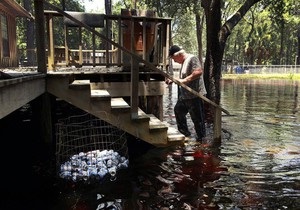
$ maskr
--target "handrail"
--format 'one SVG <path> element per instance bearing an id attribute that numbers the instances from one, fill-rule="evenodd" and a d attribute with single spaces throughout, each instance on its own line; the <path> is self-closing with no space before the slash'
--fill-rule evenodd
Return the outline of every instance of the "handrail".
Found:
<path id="1" fill-rule="evenodd" d="M 55 10 L 64 16 L 68 18 L 74 22 L 92 32 L 100 37 L 107 42 L 117 47 L 127 53 L 134 58 L 139 61 L 146 65 L 150 70 L 161 73 L 163 76 L 169 79 L 175 83 L 175 84 L 179 85 L 205 101 L 210 104 L 217 108 L 218 108 L 228 115 L 230 115 L 230 113 L 225 109 L 201 94 L 182 83 L 170 75 L 163 71 L 157 68 L 151 63 L 143 59 L 134 53 L 133 53 L 124 47 L 117 43 L 109 39 L 91 27 L 84 23 L 78 20 L 62 10 L 44 0 L 44 4 L 45 3 L 51 8 Z"/>

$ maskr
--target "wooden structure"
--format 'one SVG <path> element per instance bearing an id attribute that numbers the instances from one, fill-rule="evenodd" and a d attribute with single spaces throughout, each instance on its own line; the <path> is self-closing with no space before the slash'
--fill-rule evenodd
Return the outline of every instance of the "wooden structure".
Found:
<path id="1" fill-rule="evenodd" d="M 182 143 L 185 137 L 162 120 L 163 106 L 162 106 L 165 82 L 166 77 L 201 98 L 206 102 L 215 107 L 214 130 L 214 138 L 221 139 L 221 111 L 229 114 L 226 110 L 180 82 L 167 73 L 169 61 L 167 58 L 170 39 L 170 27 L 171 19 L 141 16 L 123 15 L 95 15 L 105 22 L 94 25 L 89 21 L 85 21 L 89 16 L 80 21 L 74 13 L 66 12 L 46 2 L 35 0 L 36 21 L 37 43 L 37 55 L 38 71 L 42 77 L 35 78 L 27 85 L 26 94 L 31 92 L 36 96 L 45 93 L 49 93 L 55 97 L 63 100 L 127 132 L 140 139 L 156 146 L 167 146 L 174 143 Z M 98 63 L 94 57 L 91 62 L 84 62 L 84 51 L 80 38 L 76 59 L 72 54 L 75 49 L 69 49 L 67 33 L 65 33 L 66 42 L 63 46 L 55 46 L 54 33 L 54 21 L 56 17 L 65 19 L 65 32 L 67 32 L 69 27 L 79 27 L 79 38 L 83 29 L 92 33 L 93 40 L 97 37 L 101 38 L 105 44 L 105 49 L 98 49 L 94 46 L 89 52 L 94 56 L 98 53 L 103 53 L 103 58 Z M 42 125 L 51 125 L 49 98 L 43 96 L 43 109 L 40 113 L 44 122 Z M 9 82 L 3 81 L 1 95 L 5 96 L 10 100 L 18 100 L 16 94 L 14 99 L 9 99 L 16 88 L 6 86 Z M 119 35 L 115 40 L 110 39 L 108 35 L 110 22 L 114 22 Z M 105 35 L 94 29 L 99 26 L 106 29 Z M 43 3 L 47 4 L 54 11 L 44 11 Z M 16 80 L 15 87 L 22 87 L 23 80 Z M 36 92 L 36 86 L 29 86 L 35 83 L 40 86 L 41 92 Z M 6 116 L 11 110 L 4 110 L 0 117 Z M 43 128 L 47 135 L 52 128 Z M 90 66 L 86 68 L 73 68 L 73 64 L 77 67 Z M 101 65 L 104 69 L 93 68 Z M 50 135 L 44 138 L 51 140 Z M 48 62 L 45 60 L 47 51 Z M 45 35 L 45 25 L 48 37 Z M 63 65 L 64 71 L 59 70 Z M 128 62 L 124 65 L 124 59 Z M 28 101 L 32 98 L 28 96 Z"/>
<path id="2" fill-rule="evenodd" d="M 162 107 L 161 105 L 164 92 L 162 82 L 158 81 L 138 82 L 137 92 L 138 96 L 147 97 L 148 101 L 157 102 L 152 109 L 147 110 L 138 103 L 137 112 L 134 111 L 135 105 L 132 98 L 130 76 L 130 72 L 116 73 L 96 73 L 90 74 L 75 73 L 71 74 L 62 72 L 54 72 L 47 75 L 47 91 L 56 97 L 62 99 L 87 112 L 113 125 L 137 138 L 156 146 L 167 146 L 176 143 L 183 143 L 184 136 L 161 119 Z M 140 78 L 154 77 L 154 73 L 148 74 L 140 74 Z M 156 76 L 161 77 L 158 73 Z M 157 110 L 156 114 L 153 110 Z"/>
<path id="3" fill-rule="evenodd" d="M 32 15 L 28 12 L 21 6 L 13 0 L 1 0 L 0 3 L 0 67 L 14 67 L 18 66 L 19 59 L 17 53 L 16 30 L 16 18 L 19 17 L 27 18 L 30 20 L 34 19 Z"/>
<path id="4" fill-rule="evenodd" d="M 129 72 L 131 64 L 131 55 L 125 51 L 134 53 L 144 60 L 165 70 L 169 64 L 169 60 L 167 59 L 170 39 L 171 18 L 158 18 L 153 11 L 144 11 L 136 12 L 136 10 L 127 10 L 123 9 L 120 15 L 107 15 L 99 13 L 89 13 L 66 11 L 61 11 L 66 15 L 74 18 L 80 22 L 74 21 L 57 11 L 49 10 L 44 11 L 46 21 L 47 37 L 47 54 L 48 60 L 47 65 L 49 70 L 55 70 L 63 66 L 74 66 L 78 67 L 87 66 L 104 66 L 108 67 L 117 66 L 121 66 Z M 64 45 L 58 45 L 54 39 L 54 30 L 56 21 L 62 20 L 64 24 L 64 34 L 65 38 Z M 88 49 L 84 45 L 82 39 L 84 30 L 91 32 L 93 47 Z M 78 48 L 70 47 L 70 33 L 78 33 L 79 39 L 77 44 Z M 109 36 L 111 29 L 115 27 L 117 36 L 112 39 Z M 95 45 L 96 38 L 101 39 L 101 43 L 100 47 Z M 103 29 L 101 33 L 97 28 Z M 106 42 L 108 38 L 111 42 Z"/>
<path id="5" fill-rule="evenodd" d="M 171 19 L 165 18 L 125 15 L 108 15 L 93 13 L 93 14 L 65 11 L 55 8 L 57 11 L 44 11 L 47 30 L 48 61 L 47 65 L 49 70 L 47 80 L 47 92 L 72 104 L 94 115 L 151 144 L 158 146 L 165 146 L 175 142 L 182 142 L 184 136 L 177 131 L 169 127 L 166 123 L 162 122 L 163 112 L 164 77 L 161 73 L 149 70 L 150 66 L 143 62 L 166 70 L 168 63 L 167 55 L 169 46 L 170 28 Z M 97 49 L 94 44 L 91 50 L 83 49 L 82 38 L 83 29 L 92 32 L 93 44 L 96 37 L 101 37 L 104 49 Z M 55 18 L 59 18 L 63 21 L 65 28 L 65 46 L 56 46 L 54 38 Z M 73 72 L 59 72 L 60 67 L 80 67 L 89 66 L 92 70 L 94 66 L 104 67 L 96 72 L 92 71 L 86 74 Z M 79 37 L 78 49 L 70 49 L 68 40 L 69 30 L 74 27 L 78 29 Z M 116 29 L 118 36 L 115 42 L 107 37 L 112 23 Z M 84 59 L 87 52 L 93 55 L 100 52 L 102 59 L 96 60 L 94 56 L 89 60 Z M 104 34 L 97 31 L 96 27 L 105 29 Z M 152 54 L 152 59 L 148 58 L 150 50 Z M 150 28 L 152 33 L 148 33 Z"/>

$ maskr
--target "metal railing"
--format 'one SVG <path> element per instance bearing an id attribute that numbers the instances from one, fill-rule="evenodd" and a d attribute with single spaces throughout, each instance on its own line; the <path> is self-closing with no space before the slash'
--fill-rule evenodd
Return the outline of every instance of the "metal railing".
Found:
<path id="1" fill-rule="evenodd" d="M 245 65 L 235 66 L 231 66 L 227 65 L 229 66 L 224 66 L 222 67 L 223 71 L 222 70 L 223 73 L 246 74 L 299 74 L 300 72 L 300 65 Z"/>

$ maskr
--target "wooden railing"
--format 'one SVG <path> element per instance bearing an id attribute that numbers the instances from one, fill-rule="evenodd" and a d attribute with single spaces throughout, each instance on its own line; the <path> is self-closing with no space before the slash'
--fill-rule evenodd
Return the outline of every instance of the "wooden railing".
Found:
<path id="1" fill-rule="evenodd" d="M 137 54 L 140 58 L 150 62 L 156 66 L 158 66 L 165 70 L 169 63 L 167 56 L 169 47 L 170 33 L 170 28 L 171 18 L 164 18 L 141 16 L 132 16 L 129 12 L 119 15 L 106 15 L 95 13 L 88 14 L 64 11 L 52 6 L 55 11 L 46 10 L 44 13 L 46 18 L 48 35 L 47 42 L 48 47 L 47 52 L 49 70 L 54 70 L 58 67 L 75 65 L 82 66 L 86 65 L 99 66 L 131 66 L 130 62 L 131 56 L 124 49 L 130 52 Z M 60 22 L 64 22 L 64 28 L 65 40 L 63 46 L 58 46 L 55 42 L 54 38 L 55 18 L 60 18 Z M 78 31 L 78 49 L 70 48 L 68 43 L 69 37 L 69 30 L 75 27 Z M 100 20 L 97 26 L 94 22 L 92 25 L 88 22 L 74 21 L 76 16 L 72 19 L 74 15 L 88 17 L 87 15 L 92 15 Z M 82 42 L 82 38 L 83 30 L 91 32 L 92 42 L 92 49 L 86 49 Z M 114 41 L 109 35 L 112 27 L 116 30 L 116 36 Z M 95 43 L 96 37 L 100 37 L 102 49 L 96 47 Z M 102 28 L 104 32 L 100 32 L 95 29 Z"/>

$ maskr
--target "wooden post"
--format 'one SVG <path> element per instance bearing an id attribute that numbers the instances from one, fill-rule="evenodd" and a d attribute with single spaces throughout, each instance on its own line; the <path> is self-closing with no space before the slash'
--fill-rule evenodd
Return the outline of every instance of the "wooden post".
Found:
<path id="1" fill-rule="evenodd" d="M 214 107 L 214 114 L 213 127 L 214 125 L 213 130 L 213 139 L 216 141 L 220 141 L 221 139 L 221 122 L 222 124 L 221 116 L 222 112 L 220 108 L 216 107 Z"/>
<path id="2" fill-rule="evenodd" d="M 55 49 L 54 45 L 53 24 L 53 16 L 54 15 L 50 14 L 47 16 L 48 28 L 48 69 L 51 70 L 55 70 Z"/>
<path id="3" fill-rule="evenodd" d="M 162 49 L 161 55 L 162 53 L 162 61 L 160 61 L 163 65 L 163 69 L 166 69 L 167 65 L 169 65 L 168 54 L 168 52 L 170 45 L 169 45 L 171 37 L 171 25 L 169 21 L 167 22 L 163 22 L 163 25 L 161 33 L 162 39 L 161 45 Z"/>
<path id="4" fill-rule="evenodd" d="M 148 36 L 146 29 L 146 21 L 144 17 L 143 20 L 142 24 L 143 26 L 142 37 L 143 41 L 142 39 L 143 44 L 142 42 L 143 45 L 142 50 L 143 48 L 142 52 L 143 50 L 142 54 L 142 58 L 145 60 L 147 60 L 146 55 L 147 51 L 146 46 L 147 48 L 147 42 L 146 44 L 147 38 L 147 34 Z"/>
<path id="5" fill-rule="evenodd" d="M 70 65 L 70 61 L 68 43 L 68 28 L 65 24 L 64 27 L 64 31 L 65 47 L 65 58 L 66 66 L 69 66 Z"/>
<path id="6" fill-rule="evenodd" d="M 93 60 L 92 58 L 93 66 L 94 67 L 95 67 L 96 59 L 95 60 L 96 50 L 95 52 L 96 48 L 95 50 L 96 46 L 95 48 L 96 44 L 95 37 L 95 33 L 92 33 L 92 37 L 93 49 L 92 48 L 93 52 L 92 50 L 93 56 Z"/>
<path id="7" fill-rule="evenodd" d="M 38 71 L 42 73 L 47 73 L 46 59 L 45 48 L 45 38 L 44 40 L 45 35 L 45 31 L 44 22 L 45 24 L 44 17 L 44 7 L 43 0 L 34 0 L 35 15 L 36 29 L 36 35 L 37 57 Z"/>
<path id="8" fill-rule="evenodd" d="M 139 77 L 139 67 L 138 62 L 132 55 L 131 57 L 131 105 L 131 116 L 133 119 L 138 117 L 138 103 Z M 135 39 L 134 34 L 134 27 L 135 23 L 133 18 L 131 18 L 131 51 L 134 52 L 135 52 L 134 45 L 135 45 L 134 40 Z"/>
<path id="9" fill-rule="evenodd" d="M 118 18 L 118 26 L 119 36 L 118 40 L 119 39 L 118 43 L 122 46 L 123 46 L 123 36 L 122 27 L 122 23 L 121 18 Z M 117 60 L 118 66 L 121 66 L 121 61 L 123 60 L 122 57 L 121 49 L 118 49 L 118 62 Z"/>
<path id="10" fill-rule="evenodd" d="M 162 121 L 163 121 L 163 96 L 161 95 L 157 95 L 155 96 L 147 96 L 147 113 L 151 113 L 152 114 Z M 165 85 L 165 83 L 162 84 Z"/>
<path id="11" fill-rule="evenodd" d="M 83 58 L 82 43 L 82 27 L 79 27 L 79 43 L 80 41 L 79 46 L 79 61 L 78 61 L 80 66 L 82 66 L 83 62 Z"/>
<path id="12" fill-rule="evenodd" d="M 52 126 L 52 116 L 51 105 L 53 104 L 54 98 L 48 93 L 44 93 L 44 94 L 32 101 L 31 104 L 33 108 L 33 112 L 35 119 L 35 123 L 37 127 L 37 131 L 38 137 L 46 143 L 50 145 L 53 143 Z"/>
<path id="13" fill-rule="evenodd" d="M 104 41 L 106 42 L 105 47 L 106 45 L 106 50 L 105 54 L 107 55 L 105 55 L 106 61 L 106 67 L 110 67 L 109 66 L 110 61 L 109 63 L 110 58 L 109 51 L 110 45 L 107 41 L 103 40 Z M 111 38 L 109 37 L 110 33 L 109 34 L 110 27 L 109 21 L 107 18 L 106 21 L 106 37 Z"/>

